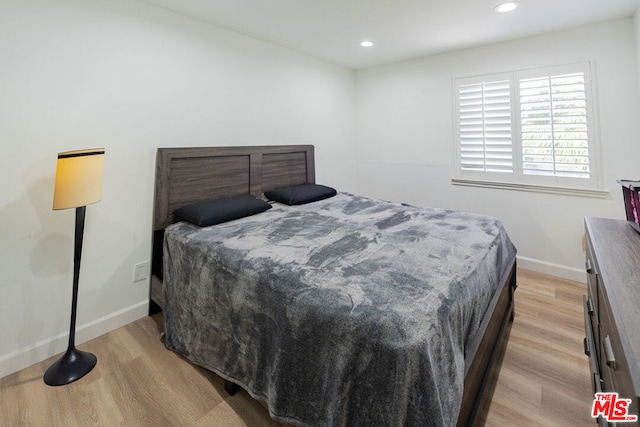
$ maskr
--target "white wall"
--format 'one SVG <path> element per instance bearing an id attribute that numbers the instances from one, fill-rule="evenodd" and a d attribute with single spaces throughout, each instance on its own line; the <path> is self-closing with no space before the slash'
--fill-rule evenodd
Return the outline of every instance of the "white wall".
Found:
<path id="1" fill-rule="evenodd" d="M 106 147 L 103 201 L 87 208 L 78 313 L 78 343 L 147 314 L 148 281 L 132 283 L 134 264 L 149 260 L 155 152 L 157 147 L 180 146 L 280 144 L 312 144 L 316 145 L 317 181 L 355 192 L 354 72 L 318 60 L 129 0 L 3 0 L 0 16 L 0 236 L 0 377 L 64 350 L 69 323 L 71 293 L 74 211 L 51 211 L 56 156 L 59 151 L 96 147 Z"/>
<path id="2" fill-rule="evenodd" d="M 637 69 L 638 73 L 637 75 L 639 84 L 638 86 L 640 94 L 640 9 L 637 9 L 633 17 L 634 23 L 635 37 L 636 59 Z"/>
<path id="3" fill-rule="evenodd" d="M 640 178 L 640 149 L 638 79 L 633 19 L 629 18 L 597 25 L 445 54 L 358 71 L 356 75 L 356 102 L 358 157 L 358 189 L 361 194 L 422 205 L 436 206 L 488 214 L 501 218 L 519 251 L 520 265 L 578 280 L 584 280 L 584 257 L 581 246 L 584 216 L 624 218 L 624 210 L 620 187 L 615 180 L 621 178 Z M 599 139 L 606 187 L 610 190 L 608 197 L 604 199 L 455 186 L 451 185 L 454 156 L 454 140 L 452 78 L 581 61 L 595 59 L 599 101 Z"/>

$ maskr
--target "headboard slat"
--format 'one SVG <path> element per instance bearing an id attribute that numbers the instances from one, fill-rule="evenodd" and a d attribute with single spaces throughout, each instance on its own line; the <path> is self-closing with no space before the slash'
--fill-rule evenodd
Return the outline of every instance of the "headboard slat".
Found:
<path id="1" fill-rule="evenodd" d="M 307 166 L 306 155 L 305 151 L 297 153 L 285 154 L 281 153 L 263 154 L 262 180 L 263 192 L 266 191 L 291 185 L 295 185 L 307 183 L 306 164 Z"/>

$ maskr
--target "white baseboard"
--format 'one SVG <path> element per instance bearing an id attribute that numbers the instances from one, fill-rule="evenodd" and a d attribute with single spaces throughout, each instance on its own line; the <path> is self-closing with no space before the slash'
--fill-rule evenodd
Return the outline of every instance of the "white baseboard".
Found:
<path id="1" fill-rule="evenodd" d="M 586 283 L 586 270 L 569 267 L 533 259 L 519 256 L 517 256 L 517 263 L 518 267 L 550 275 L 582 283 Z"/>
<path id="2" fill-rule="evenodd" d="M 0 378 L 4 377 L 62 352 L 67 349 L 69 337 L 69 333 L 64 333 L 46 340 L 41 341 L 29 347 L 21 349 L 0 357 Z M 148 315 L 149 301 L 143 301 L 82 325 L 76 327 L 76 331 L 75 340 L 76 346 Z"/>

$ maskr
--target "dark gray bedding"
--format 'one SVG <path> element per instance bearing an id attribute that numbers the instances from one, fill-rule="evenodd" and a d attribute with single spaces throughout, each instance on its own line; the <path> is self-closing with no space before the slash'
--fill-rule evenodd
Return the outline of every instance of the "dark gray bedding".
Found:
<path id="1" fill-rule="evenodd" d="M 353 425 L 381 426 L 416 425 L 455 425 L 462 397 L 466 349 L 476 335 L 487 306 L 503 277 L 509 274 L 516 252 L 499 219 L 453 211 L 407 206 L 340 193 L 332 198 L 302 206 L 291 207 L 279 204 L 261 214 L 205 228 L 182 222 L 166 228 L 164 252 L 164 319 L 167 347 L 245 388 L 254 397 L 267 403 L 272 418 L 301 425 L 326 426 Z"/>

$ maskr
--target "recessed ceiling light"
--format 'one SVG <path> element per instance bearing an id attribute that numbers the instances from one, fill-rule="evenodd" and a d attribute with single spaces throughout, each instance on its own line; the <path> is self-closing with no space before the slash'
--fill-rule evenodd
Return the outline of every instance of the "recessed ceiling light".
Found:
<path id="1" fill-rule="evenodd" d="M 504 13 L 505 12 L 509 12 L 517 8 L 518 6 L 518 2 L 505 2 L 500 4 L 495 7 L 495 11 Z"/>
<path id="2" fill-rule="evenodd" d="M 360 46 L 365 47 L 372 47 L 374 42 L 367 40 L 360 42 Z"/>

